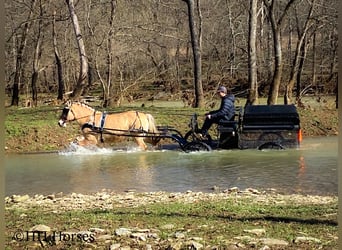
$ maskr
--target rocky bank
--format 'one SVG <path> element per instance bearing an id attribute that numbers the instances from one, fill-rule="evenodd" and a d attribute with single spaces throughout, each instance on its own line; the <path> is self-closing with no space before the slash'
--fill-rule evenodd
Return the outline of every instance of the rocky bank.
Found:
<path id="1" fill-rule="evenodd" d="M 5 210 L 11 210 L 16 209 L 21 211 L 20 218 L 26 217 L 25 210 L 37 208 L 43 212 L 48 212 L 56 215 L 73 210 L 88 210 L 92 209 L 101 210 L 114 209 L 120 207 L 136 207 L 144 205 L 157 203 L 168 204 L 177 202 L 186 203 L 194 203 L 202 201 L 219 201 L 232 199 L 236 202 L 243 199 L 250 198 L 250 202 L 273 205 L 280 204 L 325 204 L 337 202 L 337 197 L 327 196 L 311 196 L 295 194 L 280 194 L 273 190 L 261 191 L 250 188 L 242 191 L 237 188 L 231 188 L 223 191 L 208 193 L 187 191 L 183 193 L 153 192 L 138 193 L 131 191 L 124 193 L 118 193 L 105 190 L 91 194 L 79 194 L 75 193 L 67 194 L 59 193 L 47 195 L 14 195 L 5 198 Z M 84 249 L 119 249 L 123 250 L 138 249 L 209 249 L 222 249 L 214 245 L 209 245 L 202 236 L 192 235 L 190 231 L 177 228 L 173 223 L 163 225 L 159 228 L 145 228 L 135 227 L 129 228 L 119 227 L 111 231 L 94 226 L 89 226 L 88 230 L 56 232 L 52 230 L 53 225 L 36 224 L 29 229 L 30 234 L 25 237 L 34 237 L 33 232 L 40 232 L 43 238 L 39 242 L 33 241 L 28 244 L 29 249 L 37 249 L 53 247 L 52 249 L 63 249 L 66 245 L 66 241 L 73 237 L 77 238 L 81 237 L 86 243 Z M 281 239 L 267 237 L 267 229 L 257 226 L 253 229 L 245 228 L 242 235 L 228 240 L 226 245 L 231 249 L 250 249 L 262 245 L 262 249 L 286 249 L 289 245 L 297 247 L 307 244 L 311 246 L 320 246 L 322 240 L 303 234 L 299 234 L 291 242 Z M 15 249 L 21 246 L 18 237 L 22 237 L 21 232 L 14 232 L 12 236 L 12 241 L 8 243 Z M 161 230 L 170 232 L 166 238 L 162 235 Z M 334 236 L 332 240 L 338 240 Z"/>
<path id="2" fill-rule="evenodd" d="M 46 195 L 42 195 L 38 194 L 33 196 L 25 195 L 13 195 L 9 197 L 5 197 L 5 201 L 6 209 L 15 209 L 13 208 L 28 209 L 38 207 L 43 210 L 56 212 L 55 213 L 78 209 L 80 210 L 93 209 L 112 209 L 116 207 L 135 207 L 155 203 L 169 203 L 173 202 L 192 203 L 200 201 L 218 201 L 231 198 L 240 199 L 249 197 L 253 198 L 252 202 L 267 204 L 285 204 L 289 203 L 302 204 L 324 204 L 338 201 L 336 196 L 312 196 L 297 194 L 279 194 L 275 190 L 261 191 L 251 188 L 244 190 L 240 190 L 234 187 L 220 192 L 215 192 L 209 193 L 188 191 L 183 193 L 181 192 L 170 193 L 161 191 L 159 192 L 149 192 L 137 193 L 133 191 L 129 191 L 124 193 L 118 193 L 107 190 L 103 190 L 92 194 L 80 194 L 76 193 L 66 194 L 61 193 Z"/>

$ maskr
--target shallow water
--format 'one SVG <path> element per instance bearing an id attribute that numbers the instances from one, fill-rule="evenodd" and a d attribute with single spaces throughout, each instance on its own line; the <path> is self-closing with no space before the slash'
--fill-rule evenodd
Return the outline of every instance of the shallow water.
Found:
<path id="1" fill-rule="evenodd" d="M 140 192 L 157 191 L 167 191 L 172 192 L 192 190 L 209 192 L 215 186 L 221 189 L 236 187 L 243 189 L 250 187 L 260 189 L 274 188 L 281 192 L 326 195 L 337 195 L 338 178 L 337 169 L 337 137 L 305 138 L 300 149 L 274 150 L 221 150 L 208 152 L 185 153 L 176 149 L 142 152 L 133 148 L 124 150 L 102 149 L 84 149 L 73 146 L 62 152 L 45 154 L 35 154 L 5 155 L 6 178 L 5 191 L 6 195 L 19 194 L 48 194 L 61 192 L 66 193 L 89 193 L 99 191 L 104 188 L 119 192 L 127 191 L 132 189 Z"/>

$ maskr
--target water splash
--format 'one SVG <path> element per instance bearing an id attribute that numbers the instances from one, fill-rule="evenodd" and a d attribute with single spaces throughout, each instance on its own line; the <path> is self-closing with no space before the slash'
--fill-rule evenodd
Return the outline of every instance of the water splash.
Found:
<path id="1" fill-rule="evenodd" d="M 86 147 L 80 146 L 75 143 L 71 143 L 68 147 L 61 151 L 59 151 L 59 155 L 85 155 L 104 154 L 109 154 L 113 153 L 113 149 L 107 148 L 102 148 L 95 146 L 88 146 Z"/>
<path id="2" fill-rule="evenodd" d="M 63 150 L 58 152 L 60 156 L 61 155 L 92 155 L 111 154 L 121 152 L 132 153 L 141 151 L 141 149 L 134 147 L 113 148 L 109 148 L 99 147 L 94 145 L 88 146 L 79 146 L 79 145 L 75 143 L 71 143 L 68 147 Z"/>

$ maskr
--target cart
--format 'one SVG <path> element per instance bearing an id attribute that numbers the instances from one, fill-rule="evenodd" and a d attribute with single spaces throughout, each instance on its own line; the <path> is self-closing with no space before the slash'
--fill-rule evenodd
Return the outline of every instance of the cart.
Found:
<path id="1" fill-rule="evenodd" d="M 217 134 L 215 140 L 209 134 L 205 140 L 198 136 L 199 131 L 197 119 L 197 114 L 193 115 L 189 124 L 190 129 L 184 137 L 186 141 L 191 141 L 204 143 L 212 149 L 276 149 L 299 148 L 302 138 L 299 115 L 294 105 L 250 105 L 245 107 L 237 107 L 234 118 L 229 121 L 220 121 L 217 126 Z"/>

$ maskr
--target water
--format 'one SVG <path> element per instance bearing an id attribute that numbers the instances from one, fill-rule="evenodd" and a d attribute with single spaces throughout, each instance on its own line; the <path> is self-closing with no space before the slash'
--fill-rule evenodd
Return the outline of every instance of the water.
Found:
<path id="1" fill-rule="evenodd" d="M 176 150 L 167 150 L 143 152 L 133 149 L 121 151 L 114 151 L 110 149 L 102 149 L 90 150 L 73 147 L 64 152 L 45 154 L 35 154 L 9 155 L 5 156 L 5 164 L 6 176 L 5 191 L 6 195 L 19 194 L 49 194 L 61 192 L 66 193 L 90 193 L 106 189 L 121 192 L 133 189 L 139 192 L 157 191 L 182 192 L 188 190 L 210 192 L 214 186 L 224 189 L 232 187 L 264 189 L 273 188 L 285 193 L 295 193 L 325 195 L 337 195 L 338 184 L 337 163 L 337 137 L 321 137 L 319 138 L 306 138 L 300 149 L 276 150 L 223 150 L 208 152 L 186 153 Z"/>

